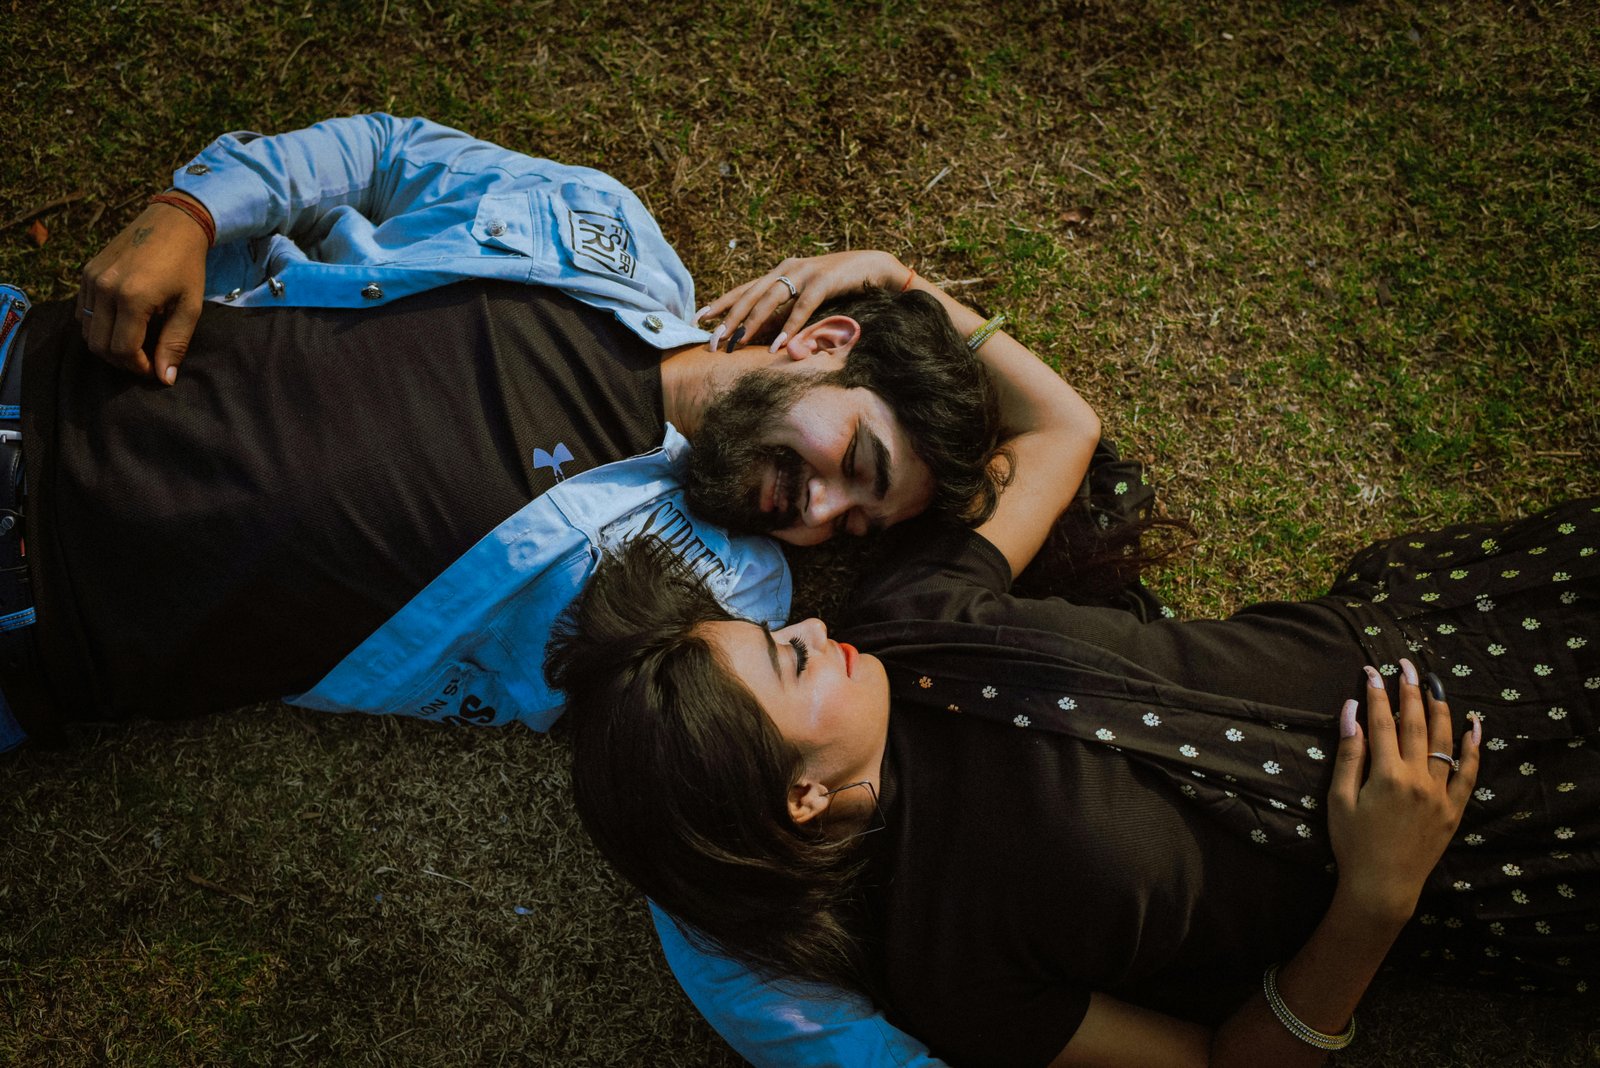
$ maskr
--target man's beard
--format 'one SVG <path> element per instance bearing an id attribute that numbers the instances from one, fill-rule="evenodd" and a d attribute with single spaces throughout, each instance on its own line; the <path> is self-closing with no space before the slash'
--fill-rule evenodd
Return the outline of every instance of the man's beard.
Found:
<path id="1" fill-rule="evenodd" d="M 690 507 L 697 515 L 741 532 L 764 533 L 793 525 L 798 520 L 800 499 L 804 491 L 804 463 L 789 447 L 762 443 L 762 439 L 803 393 L 820 382 L 816 376 L 803 377 L 771 371 L 754 371 L 739 378 L 729 390 L 707 407 L 701 426 L 693 438 L 686 488 Z M 762 484 L 769 469 L 775 472 L 774 501 L 783 505 L 768 512 L 761 509 Z"/>

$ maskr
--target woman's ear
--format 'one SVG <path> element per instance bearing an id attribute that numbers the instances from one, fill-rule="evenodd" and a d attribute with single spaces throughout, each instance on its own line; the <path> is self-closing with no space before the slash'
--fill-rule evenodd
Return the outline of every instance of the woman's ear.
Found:
<path id="1" fill-rule="evenodd" d="M 824 355 L 835 356 L 842 367 L 843 360 L 860 336 L 860 326 L 854 319 L 843 315 L 833 315 L 817 321 L 806 326 L 787 341 L 783 349 L 791 360 L 797 361 Z"/>
<path id="2" fill-rule="evenodd" d="M 788 808 L 790 817 L 796 824 L 803 825 L 815 819 L 825 813 L 831 804 L 831 795 L 826 786 L 814 780 L 803 778 L 790 787 L 788 798 Z"/>

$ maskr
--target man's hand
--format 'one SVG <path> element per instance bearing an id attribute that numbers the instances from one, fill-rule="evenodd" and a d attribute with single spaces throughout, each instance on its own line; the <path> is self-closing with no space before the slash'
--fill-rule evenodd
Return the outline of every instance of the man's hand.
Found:
<path id="1" fill-rule="evenodd" d="M 696 314 L 697 321 L 724 316 L 709 344 L 713 352 L 726 339 L 730 350 L 738 344 L 771 338 L 771 351 L 776 351 L 788 337 L 803 327 L 810 316 L 826 299 L 858 291 L 870 285 L 899 289 L 908 278 L 908 270 L 890 253 L 862 250 L 813 257 L 787 259 L 761 277 L 730 290 Z"/>
<path id="2" fill-rule="evenodd" d="M 78 297 L 78 313 L 85 341 L 92 352 L 116 366 L 172 384 L 186 352 L 203 304 L 207 235 L 200 225 L 178 208 L 158 203 L 152 204 L 83 268 Z M 165 317 L 153 355 L 143 348 L 150 321 L 157 317 Z"/>

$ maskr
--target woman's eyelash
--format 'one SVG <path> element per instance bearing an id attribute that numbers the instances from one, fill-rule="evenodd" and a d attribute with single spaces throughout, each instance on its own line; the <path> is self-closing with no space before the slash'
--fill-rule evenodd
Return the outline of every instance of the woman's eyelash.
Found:
<path id="1" fill-rule="evenodd" d="M 809 653 L 803 641 L 798 637 L 790 637 L 789 642 L 795 653 L 796 659 L 796 675 L 803 674 L 809 658 Z"/>

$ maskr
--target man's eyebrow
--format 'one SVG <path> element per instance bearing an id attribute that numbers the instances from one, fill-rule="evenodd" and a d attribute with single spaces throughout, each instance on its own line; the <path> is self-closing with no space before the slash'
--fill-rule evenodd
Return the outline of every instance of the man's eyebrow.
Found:
<path id="1" fill-rule="evenodd" d="M 887 451 L 881 439 L 868 427 L 861 430 L 867 438 L 873 454 L 874 472 L 874 496 L 881 501 L 888 495 L 891 485 L 891 471 Z"/>

